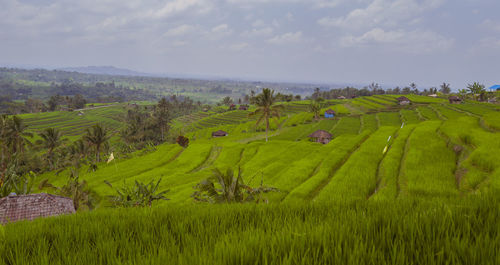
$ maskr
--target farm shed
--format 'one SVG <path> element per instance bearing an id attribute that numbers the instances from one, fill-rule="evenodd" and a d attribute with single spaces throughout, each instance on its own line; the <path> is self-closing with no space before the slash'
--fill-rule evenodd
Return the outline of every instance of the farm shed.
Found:
<path id="1" fill-rule="evenodd" d="M 8 222 L 14 222 L 22 220 L 32 220 L 39 217 L 58 216 L 56 215 L 76 213 L 72 199 L 64 197 L 43 193 L 38 194 L 20 195 L 10 195 L 1 199 L 0 200 L 0 223 L 4 224 Z"/>
<path id="2" fill-rule="evenodd" d="M 449 103 L 452 104 L 461 104 L 462 101 L 459 97 L 455 96 L 450 96 L 449 99 Z"/>
<path id="3" fill-rule="evenodd" d="M 327 118 L 334 118 L 335 114 L 336 114 L 335 111 L 331 110 L 333 109 L 329 109 L 325 111 L 324 117 Z"/>
<path id="4" fill-rule="evenodd" d="M 248 106 L 244 105 L 240 105 L 239 108 L 239 110 L 248 110 Z"/>
<path id="5" fill-rule="evenodd" d="M 308 136 L 311 138 L 316 142 L 324 144 L 326 144 L 330 142 L 332 138 L 332 134 L 329 133 L 329 132 L 322 130 L 318 130 L 316 131 L 310 135 Z"/>
<path id="6" fill-rule="evenodd" d="M 224 131 L 220 130 L 219 130 L 215 132 L 212 132 L 212 137 L 223 137 L 228 135 L 228 133 Z"/>
<path id="7" fill-rule="evenodd" d="M 402 97 L 398 97 L 397 99 L 399 103 L 399 105 L 409 105 L 411 103 L 410 100 L 406 97 L 404 96 L 400 96 Z"/>
<path id="8" fill-rule="evenodd" d="M 341 96 L 337 97 L 337 99 L 346 99 L 346 97 L 344 96 Z"/>

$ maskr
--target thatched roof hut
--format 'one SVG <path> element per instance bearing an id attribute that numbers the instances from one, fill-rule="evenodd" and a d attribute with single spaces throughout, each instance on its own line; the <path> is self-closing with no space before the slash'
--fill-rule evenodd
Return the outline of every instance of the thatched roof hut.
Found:
<path id="1" fill-rule="evenodd" d="M 10 195 L 1 199 L 0 200 L 0 224 L 4 224 L 10 222 L 14 222 L 22 220 L 32 220 L 36 218 L 75 213 L 74 203 L 73 205 L 73 199 L 64 197 L 43 193 L 38 194 L 20 195 Z"/>
<path id="2" fill-rule="evenodd" d="M 399 105 L 407 105 L 411 103 L 409 99 L 407 97 L 403 96 L 399 97 L 397 99 L 399 103 Z"/>
<path id="3" fill-rule="evenodd" d="M 248 110 L 248 106 L 244 105 L 240 105 L 239 108 L 239 110 Z"/>
<path id="4" fill-rule="evenodd" d="M 460 104 L 462 101 L 463 100 L 456 96 L 450 96 L 449 99 L 449 103 L 452 104 Z"/>
<path id="5" fill-rule="evenodd" d="M 212 132 L 212 137 L 223 137 L 228 135 L 228 133 L 224 131 L 220 130 L 219 130 L 215 132 Z"/>
<path id="6" fill-rule="evenodd" d="M 315 142 L 326 144 L 330 142 L 332 138 L 332 134 L 329 133 L 329 132 L 322 130 L 318 130 L 308 136 L 313 139 L 314 139 Z"/>

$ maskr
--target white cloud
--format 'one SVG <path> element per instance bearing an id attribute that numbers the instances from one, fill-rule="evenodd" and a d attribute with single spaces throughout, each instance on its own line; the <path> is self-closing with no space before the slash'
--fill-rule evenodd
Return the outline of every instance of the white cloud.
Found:
<path id="1" fill-rule="evenodd" d="M 171 29 L 164 33 L 163 36 L 168 37 L 172 37 L 185 35 L 195 30 L 195 27 L 191 25 L 184 24 L 177 27 Z"/>
<path id="2" fill-rule="evenodd" d="M 493 31 L 497 31 L 500 32 L 500 21 L 494 21 L 490 19 L 487 19 L 483 21 L 480 26 L 484 29 Z"/>
<path id="3" fill-rule="evenodd" d="M 443 51 L 448 49 L 454 44 L 454 40 L 446 38 L 432 31 L 424 31 L 420 30 L 408 31 L 399 30 L 393 31 L 386 31 L 380 28 L 376 28 L 367 32 L 360 36 L 346 36 L 340 39 L 341 46 L 346 47 L 357 47 L 382 46 L 387 46 L 393 49 L 410 53 L 427 53 L 435 51 Z"/>
<path id="4" fill-rule="evenodd" d="M 263 20 L 259 19 L 255 21 L 252 23 L 253 28 L 254 27 L 263 27 L 265 26 L 265 22 Z"/>
<path id="5" fill-rule="evenodd" d="M 241 35 L 245 37 L 257 37 L 268 36 L 272 34 L 273 32 L 273 28 L 269 27 L 264 27 L 266 28 L 256 29 L 255 28 L 249 31 L 244 31 Z"/>
<path id="6" fill-rule="evenodd" d="M 270 39 L 268 39 L 268 42 L 272 44 L 280 44 L 295 43 L 300 42 L 303 40 L 302 37 L 302 32 L 300 31 L 296 32 L 291 32 L 280 35 L 278 35 Z"/>
<path id="7" fill-rule="evenodd" d="M 251 46 L 248 43 L 244 42 L 240 43 L 236 43 L 229 46 L 228 48 L 233 51 L 241 51 L 246 49 Z"/>
<path id="8" fill-rule="evenodd" d="M 213 27 L 211 30 L 212 33 L 221 34 L 230 34 L 232 31 L 227 24 L 220 24 L 220 25 Z"/>
<path id="9" fill-rule="evenodd" d="M 204 13 L 210 11 L 212 8 L 212 3 L 207 0 L 174 0 L 168 2 L 156 11 L 147 13 L 147 16 L 151 16 L 155 18 L 163 18 L 178 14 L 187 11 L 187 10 L 195 8 L 197 12 Z"/>
<path id="10" fill-rule="evenodd" d="M 355 9 L 345 16 L 341 17 L 324 17 L 316 21 L 318 24 L 323 26 L 355 29 L 359 29 L 376 26 L 396 26 L 403 22 L 413 22 L 418 21 L 420 15 L 427 11 L 434 9 L 442 5 L 447 0 L 425 0 L 421 1 L 415 0 L 374 0 L 365 8 Z"/>
<path id="11" fill-rule="evenodd" d="M 313 8 L 331 8 L 335 7 L 339 4 L 346 1 L 347 0 L 226 0 L 226 3 L 243 5 L 244 7 L 248 7 L 248 5 L 256 4 L 260 4 L 279 3 L 286 4 L 301 3 L 309 5 Z"/>

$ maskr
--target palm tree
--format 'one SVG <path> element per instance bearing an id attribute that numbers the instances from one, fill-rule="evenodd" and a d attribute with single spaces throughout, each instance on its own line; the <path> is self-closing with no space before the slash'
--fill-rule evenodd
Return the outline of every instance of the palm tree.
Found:
<path id="1" fill-rule="evenodd" d="M 478 83 L 479 82 L 475 82 L 472 84 L 468 84 L 467 89 L 473 94 L 473 98 L 476 100 L 477 100 L 477 96 L 475 95 L 479 95 L 484 92 L 485 92 L 485 86 Z"/>
<path id="2" fill-rule="evenodd" d="M 37 141 L 37 143 L 48 149 L 47 154 L 47 158 L 51 169 L 53 169 L 53 154 L 54 150 L 62 144 L 62 143 L 67 140 L 62 138 L 62 133 L 58 130 L 54 128 L 47 128 L 38 134 L 42 139 L 42 140 Z"/>
<path id="3" fill-rule="evenodd" d="M 255 111 L 249 114 L 250 116 L 259 115 L 261 116 L 258 119 L 256 125 L 260 124 L 264 119 L 266 122 L 266 142 L 268 141 L 269 119 L 275 117 L 280 118 L 280 112 L 284 107 L 281 105 L 274 105 L 276 99 L 274 95 L 274 90 L 270 90 L 269 88 L 263 88 L 262 93 L 256 96 L 254 101 L 257 108 Z"/>
<path id="4" fill-rule="evenodd" d="M 462 100 L 464 100 L 467 93 L 467 90 L 465 89 L 459 89 L 458 92 Z"/>
<path id="5" fill-rule="evenodd" d="M 201 182 L 194 187 L 197 190 L 191 195 L 195 200 L 200 202 L 219 203 L 231 203 L 235 202 L 240 203 L 255 201 L 256 202 L 268 200 L 261 198 L 261 194 L 270 192 L 279 191 L 276 188 L 263 186 L 263 181 L 262 179 L 261 184 L 258 188 L 253 188 L 243 182 L 241 170 L 239 167 L 237 176 L 234 176 L 234 172 L 232 169 L 228 168 L 225 174 L 218 169 L 214 169 L 212 177 Z M 220 189 L 216 188 L 215 184 L 219 185 Z"/>
<path id="6" fill-rule="evenodd" d="M 23 153 L 25 149 L 25 145 L 31 145 L 31 142 L 26 137 L 33 137 L 32 133 L 26 131 L 29 126 L 25 125 L 21 118 L 17 117 L 18 116 L 14 116 L 7 122 L 7 137 L 10 143 L 11 148 L 12 152 L 11 154 L 18 153 Z"/>
<path id="7" fill-rule="evenodd" d="M 316 101 L 315 102 L 311 102 L 310 106 L 309 104 L 309 109 L 314 115 L 315 120 L 318 120 L 320 115 L 321 107 L 320 103 Z"/>
<path id="8" fill-rule="evenodd" d="M 83 138 L 87 143 L 89 146 L 94 148 L 95 149 L 96 159 L 97 162 L 100 162 L 100 154 L 103 146 L 106 145 L 110 137 L 106 128 L 99 124 L 97 124 L 87 129 L 86 134 Z"/>

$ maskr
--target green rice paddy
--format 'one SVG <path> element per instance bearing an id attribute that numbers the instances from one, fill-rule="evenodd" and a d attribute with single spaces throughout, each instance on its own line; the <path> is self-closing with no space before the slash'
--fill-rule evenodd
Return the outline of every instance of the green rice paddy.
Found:
<path id="1" fill-rule="evenodd" d="M 452 106 L 443 99 L 409 95 L 412 105 L 399 107 L 392 94 L 341 101 L 332 101 L 326 107 L 338 111 L 336 118 L 314 121 L 306 103 L 288 103 L 283 117 L 272 122 L 269 142 L 265 142 L 263 127 L 255 127 L 255 118 L 248 118 L 249 111 L 232 111 L 221 113 L 199 113 L 177 118 L 175 127 L 183 129 L 191 140 L 188 148 L 182 148 L 175 144 L 163 144 L 150 153 L 99 165 L 99 170 L 90 173 L 82 168 L 81 177 L 100 195 L 110 195 L 114 191 L 104 184 L 105 180 L 117 185 L 162 178 L 161 189 L 171 189 L 167 196 L 172 200 L 159 202 L 151 209 L 107 209 L 104 205 L 92 212 L 7 225 L 5 239 L 0 241 L 0 264 L 335 264 L 500 264 L 500 235 L 498 227 L 500 179 L 500 114 L 496 107 L 470 102 Z M 244 181 L 254 186 L 262 184 L 278 188 L 279 192 L 268 194 L 269 205 L 199 205 L 190 197 L 196 184 L 211 175 L 212 169 L 239 168 L 242 172 Z M 91 117 L 109 123 L 110 127 L 119 125 L 112 117 L 119 112 L 118 107 L 78 116 L 68 113 L 48 113 L 44 116 L 24 117 L 34 131 L 50 124 L 77 135 Z M 333 135 L 331 142 L 325 145 L 310 141 L 308 136 L 316 130 L 325 130 Z M 42 176 L 59 185 L 66 181 L 64 172 L 58 175 L 48 173 Z M 210 133 L 220 129 L 227 131 L 229 136 L 213 139 Z"/>

